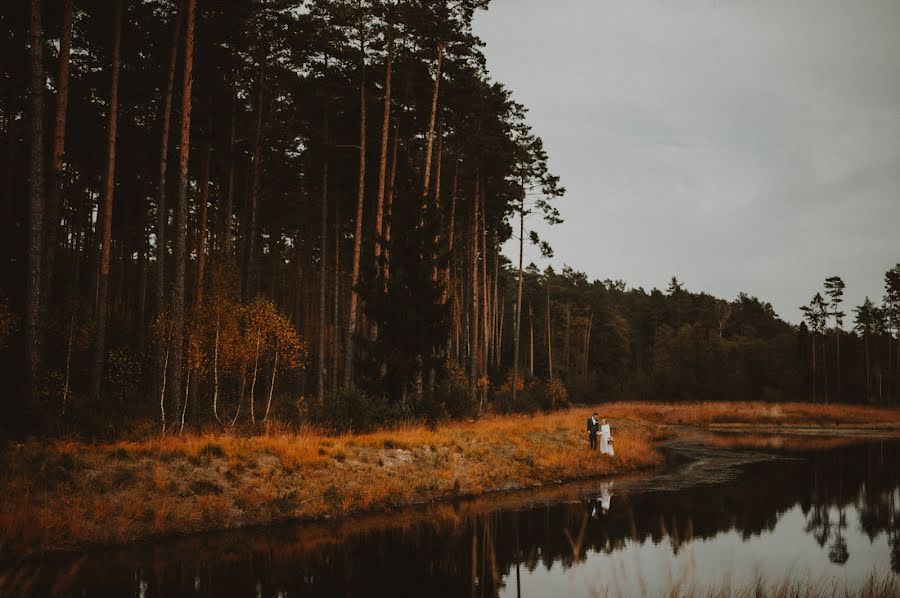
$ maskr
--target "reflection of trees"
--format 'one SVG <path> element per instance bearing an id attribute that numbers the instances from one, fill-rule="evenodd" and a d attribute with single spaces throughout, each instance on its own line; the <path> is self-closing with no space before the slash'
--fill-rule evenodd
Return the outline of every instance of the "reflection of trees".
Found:
<path id="1" fill-rule="evenodd" d="M 425 587 L 429 596 L 496 596 L 504 585 L 518 584 L 516 572 L 520 565 L 531 571 L 556 564 L 575 568 L 591 553 L 612 553 L 631 543 L 670 543 L 673 551 L 693 540 L 710 538 L 731 529 L 748 538 L 773 529 L 782 514 L 799 503 L 806 517 L 805 529 L 823 549 L 823 556 L 841 564 L 849 558 L 845 536 L 853 508 L 859 513 L 859 530 L 873 540 L 886 532 L 891 548 L 891 566 L 900 573 L 900 515 L 897 502 L 900 485 L 900 442 L 877 446 L 847 447 L 797 460 L 751 464 L 739 479 L 713 487 L 694 487 L 675 492 L 618 493 L 604 517 L 589 517 L 594 505 L 574 503 L 549 504 L 521 511 L 497 510 L 472 517 L 462 511 L 456 516 L 388 527 L 344 526 L 311 542 L 304 526 L 277 528 L 148 544 L 88 556 L 71 583 L 89 595 L 135 594 L 137 579 L 149 584 L 148 595 L 255 595 L 258 580 L 265 596 L 282 591 L 291 596 L 342 596 L 352 587 L 354 595 L 422 595 Z M 44 562 L 43 575 L 66 569 L 66 563 Z M 50 579 L 34 593 L 48 595 L 56 579 Z M 194 578 L 200 579 L 198 591 L 194 592 Z"/>
<path id="2" fill-rule="evenodd" d="M 838 476 L 839 484 L 837 509 L 838 507 L 838 521 L 836 525 L 836 535 L 835 540 L 829 549 L 829 560 L 833 563 L 843 565 L 849 558 L 849 552 L 846 540 L 843 536 L 843 531 L 847 526 L 846 514 L 844 509 L 843 496 L 843 480 L 842 476 L 843 472 L 838 471 Z"/>
<path id="3" fill-rule="evenodd" d="M 815 504 L 807 517 L 807 524 L 804 531 L 812 535 L 820 547 L 824 547 L 830 537 L 831 529 L 830 517 L 827 506 L 820 504 Z"/>

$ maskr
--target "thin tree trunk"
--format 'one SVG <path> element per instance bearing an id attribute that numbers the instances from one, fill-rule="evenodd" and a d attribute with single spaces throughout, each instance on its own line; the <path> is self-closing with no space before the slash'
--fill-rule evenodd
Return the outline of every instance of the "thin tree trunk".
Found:
<path id="1" fill-rule="evenodd" d="M 236 123 L 237 109 L 237 99 L 235 95 L 232 104 L 230 122 L 229 145 L 229 169 L 226 198 L 222 228 L 223 242 L 221 252 L 230 262 L 232 255 L 232 228 L 236 163 L 235 152 Z"/>
<path id="2" fill-rule="evenodd" d="M 432 95 L 431 108 L 424 160 L 423 191 L 422 189 L 423 205 L 423 209 L 430 187 L 430 175 L 433 147 L 440 82 L 443 57 L 444 43 L 440 41 L 437 45 L 436 71 Z"/>
<path id="3" fill-rule="evenodd" d="M 518 372 L 519 360 L 520 329 L 522 302 L 523 278 L 524 234 L 525 200 L 525 191 L 523 187 L 520 192 L 520 201 L 519 210 L 520 214 L 519 247 L 516 305 L 513 336 L 514 347 L 513 364 L 512 399 L 515 404 L 517 389 Z"/>
<path id="4" fill-rule="evenodd" d="M 871 390 L 870 367 L 869 342 L 869 334 L 867 331 L 864 336 L 865 348 L 865 359 L 866 381 L 866 397 L 867 401 L 871 400 Z"/>
<path id="5" fill-rule="evenodd" d="M 360 102 L 360 129 L 359 152 L 359 166 L 357 200 L 352 263 L 350 297 L 348 311 L 348 318 L 344 345 L 345 351 L 344 376 L 343 386 L 346 391 L 351 388 L 353 377 L 353 370 L 355 335 L 358 316 L 358 288 L 362 234 L 362 222 L 364 214 L 364 203 L 366 160 L 366 90 L 365 47 L 364 26 L 361 21 L 359 28 L 360 40 L 360 66 L 361 70 L 359 96 Z"/>
<path id="6" fill-rule="evenodd" d="M 472 292 L 471 315 L 469 327 L 470 351 L 470 369 L 471 399 L 474 404 L 477 397 L 477 389 L 480 362 L 479 355 L 479 288 L 478 273 L 479 217 L 480 175 L 476 174 L 476 185 L 472 200 L 471 254 L 471 280 Z M 482 406 L 479 402 L 479 414 Z"/>
<path id="7" fill-rule="evenodd" d="M 500 257 L 499 234 L 495 229 L 493 245 L 494 246 L 493 259 L 494 268 L 492 286 L 492 312 L 491 333 L 492 349 L 494 357 L 494 367 L 499 370 L 500 366 L 500 357 L 497 345 L 497 339 L 499 336 L 499 320 L 498 316 L 499 310 L 499 269 Z"/>
<path id="8" fill-rule="evenodd" d="M 60 199 L 62 195 L 63 166 L 68 98 L 70 53 L 72 40 L 73 0 L 63 0 L 63 12 L 60 39 L 55 121 L 50 173 L 48 182 L 45 227 L 45 245 L 44 256 L 41 306 L 43 310 L 42 321 L 46 320 L 45 316 L 49 302 L 53 300 L 53 284 L 55 256 L 60 215 Z"/>
<path id="9" fill-rule="evenodd" d="M 256 118 L 252 173 L 250 210 L 249 215 L 249 230 L 247 240 L 248 246 L 246 260 L 245 299 L 254 296 L 259 292 L 258 282 L 258 266 L 256 262 L 257 224 L 257 218 L 260 184 L 261 169 L 260 165 L 262 145 L 262 134 L 264 99 L 264 89 L 266 73 L 266 58 L 261 56 L 257 95 Z"/>
<path id="10" fill-rule="evenodd" d="M 500 302 L 499 315 L 498 335 L 497 342 L 497 351 L 498 355 L 497 366 L 499 368 L 502 357 L 502 348 L 505 314 L 505 309 L 506 301 L 504 296 Z"/>
<path id="11" fill-rule="evenodd" d="M 184 68 L 183 74 L 181 111 L 182 117 L 180 135 L 178 200 L 175 212 L 176 236 L 175 241 L 175 272 L 172 296 L 173 336 L 173 353 L 172 392 L 176 400 L 182 400 L 182 376 L 184 365 L 184 344 L 187 244 L 188 172 L 188 163 L 190 151 L 190 138 L 193 78 L 192 73 L 196 0 L 187 0 L 186 8 Z"/>
<path id="12" fill-rule="evenodd" d="M 453 258 L 455 234 L 456 207 L 457 203 L 458 187 L 459 160 L 457 159 L 455 163 L 453 179 L 451 186 L 451 196 L 450 213 L 448 225 L 448 241 L 447 245 L 448 257 L 444 272 L 444 288 L 442 292 L 442 304 L 446 303 L 451 285 L 451 268 L 453 264 Z"/>
<path id="13" fill-rule="evenodd" d="M 533 316 L 533 310 L 530 300 L 529 302 L 529 373 L 532 377 L 534 374 L 534 339 Z"/>
<path id="14" fill-rule="evenodd" d="M 591 335 L 592 329 L 593 311 L 593 307 L 590 312 L 587 329 L 584 350 L 584 359 L 583 376 L 585 380 L 588 376 L 589 364 L 589 354 Z"/>
<path id="15" fill-rule="evenodd" d="M 29 206 L 29 240 L 28 267 L 26 284 L 27 292 L 26 327 L 28 371 L 31 397 L 35 398 L 41 363 L 41 290 L 42 276 L 44 208 L 44 182 L 43 163 L 44 157 L 43 126 L 44 112 L 43 35 L 40 0 L 30 0 L 31 92 L 31 148 L 29 189 L 30 193 Z"/>
<path id="16" fill-rule="evenodd" d="M 552 338 L 552 317 L 550 297 L 550 279 L 548 274 L 546 285 L 546 329 L 547 343 L 548 365 L 548 381 L 553 380 Z"/>
<path id="17" fill-rule="evenodd" d="M 836 391 L 836 400 L 839 401 L 841 400 L 841 371 L 840 348 L 840 336 L 841 330 L 838 328 L 836 331 L 836 382 L 837 386 Z"/>
<path id="18" fill-rule="evenodd" d="M 180 422 L 179 434 L 183 434 L 185 422 L 185 416 L 188 403 L 188 392 L 191 387 L 190 382 L 190 377 L 192 369 L 191 365 L 189 363 L 186 369 L 185 391 L 184 396 L 184 401 L 182 407 Z"/>
<path id="19" fill-rule="evenodd" d="M 816 349 L 815 334 L 814 331 L 811 335 L 812 347 L 812 388 L 813 402 L 817 401 L 816 384 Z"/>
<path id="20" fill-rule="evenodd" d="M 166 349 L 165 350 L 163 362 L 161 383 L 160 388 L 160 405 L 161 427 L 162 434 L 165 434 L 166 428 L 165 402 L 166 382 L 166 373 L 168 368 L 169 348 L 169 343 L 167 340 L 164 344 Z"/>
<path id="21" fill-rule="evenodd" d="M 102 217 L 102 237 L 97 290 L 98 296 L 96 315 L 96 337 L 94 347 L 92 378 L 92 394 L 95 399 L 100 399 L 106 350 L 106 330 L 108 315 L 108 294 L 114 189 L 115 181 L 116 148 L 118 115 L 118 95 L 122 25 L 124 8 L 122 0 L 116 0 L 115 6 L 112 75 L 110 90 L 109 117 L 107 148 L 107 163 L 105 188 Z"/>
<path id="22" fill-rule="evenodd" d="M 374 250 L 376 271 L 380 267 L 379 262 L 382 251 L 383 211 L 386 183 L 391 104 L 393 59 L 394 51 L 394 34 L 393 23 L 389 25 L 385 80 L 382 131 L 379 166 L 379 177 L 377 191 L 375 234 L 375 245 Z"/>
<path id="23" fill-rule="evenodd" d="M 71 358 L 73 345 L 75 321 L 75 310 L 73 305 L 67 346 L 65 375 L 64 390 L 62 400 L 62 415 L 65 415 L 66 411 L 69 392 L 71 365 Z"/>
<path id="24" fill-rule="evenodd" d="M 488 282 L 487 265 L 488 257 L 486 223 L 485 194 L 484 188 L 482 187 L 480 196 L 481 208 L 481 247 L 482 253 L 481 257 L 482 310 L 482 331 L 483 337 L 482 344 L 482 372 L 487 373 L 488 369 L 490 345 L 491 341 L 490 314 L 491 303 L 490 288 Z M 483 393 L 486 393 L 487 387 L 483 387 Z"/>
<path id="25" fill-rule="evenodd" d="M 241 380 L 239 392 L 239 402 L 233 419 L 230 425 L 232 427 L 234 427 L 239 416 L 242 405 L 243 399 L 243 393 L 245 388 L 246 376 L 246 370 L 244 364 L 241 367 Z"/>
<path id="26" fill-rule="evenodd" d="M 318 357 L 317 385 L 318 399 L 320 403 L 324 403 L 325 389 L 326 336 L 326 297 L 327 275 L 327 228 L 328 212 L 328 170 L 329 118 L 328 105 L 326 100 L 323 111 L 323 158 L 320 215 L 321 219 L 320 264 L 319 320 Z"/>
<path id="27" fill-rule="evenodd" d="M 341 273 L 340 264 L 340 201 L 335 201 L 334 238 L 335 238 L 334 255 L 334 286 L 333 297 L 334 309 L 333 313 L 332 338 L 333 347 L 332 352 L 332 380 L 331 384 L 334 391 L 338 390 L 339 386 L 340 342 L 340 305 L 341 301 L 340 284 Z"/>
<path id="28" fill-rule="evenodd" d="M 393 129 L 393 136 L 391 166 L 386 198 L 385 213 L 385 222 L 383 223 L 385 247 L 385 269 L 384 278 L 386 287 L 390 274 L 390 262 L 391 256 L 390 252 L 392 227 L 392 209 L 396 178 L 398 150 L 399 144 L 399 128 L 395 121 Z"/>
<path id="29" fill-rule="evenodd" d="M 827 328 L 822 335 L 822 341 L 821 345 L 823 361 L 824 390 L 825 405 L 829 403 L 829 382 L 828 371 L 826 342 L 827 338 Z"/>
<path id="30" fill-rule="evenodd" d="M 166 204 L 166 178 L 172 102 L 182 16 L 182 11 L 176 9 L 166 87 L 166 93 L 163 106 L 160 149 L 159 173 L 157 195 L 156 264 L 156 318 L 158 326 L 168 328 L 168 324 L 163 324 L 166 302 L 165 276 L 167 211 Z M 157 373 L 160 383 L 165 374 L 163 362 L 167 357 L 168 347 L 163 339 L 162 332 L 157 331 Z"/>
<path id="31" fill-rule="evenodd" d="M 276 376 L 278 360 L 278 351 L 276 346 L 274 357 L 272 369 L 272 373 L 266 409 L 263 421 L 267 421 L 270 410 L 273 394 L 274 385 Z"/>
<path id="32" fill-rule="evenodd" d="M 202 181 L 201 183 L 199 204 L 200 216 L 199 230 L 197 241 L 197 274 L 195 284 L 195 303 L 198 307 L 203 303 L 204 287 L 205 264 L 208 211 L 210 168 L 212 145 L 208 143 L 204 157 Z"/>
<path id="33" fill-rule="evenodd" d="M 255 349 L 253 374 L 252 375 L 250 391 L 250 405 L 251 423 L 255 424 L 255 385 L 257 377 L 260 344 L 261 338 L 261 331 L 257 328 L 257 335 Z"/>
<path id="34" fill-rule="evenodd" d="M 217 313 L 214 347 L 214 362 L 213 367 L 214 383 L 213 406 L 214 415 L 217 421 L 221 424 L 221 420 L 218 414 L 218 399 L 219 389 L 218 366 L 218 356 L 220 327 L 220 317 Z"/>

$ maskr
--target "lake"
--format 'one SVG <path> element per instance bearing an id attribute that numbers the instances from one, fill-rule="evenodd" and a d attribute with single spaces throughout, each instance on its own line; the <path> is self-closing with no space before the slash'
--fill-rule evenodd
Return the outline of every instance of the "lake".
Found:
<path id="1" fill-rule="evenodd" d="M 666 446 L 667 466 L 660 474 L 583 483 L 325 523 L 304 523 L 142 542 L 133 546 L 54 554 L 14 567 L 6 565 L 0 578 L 0 593 L 27 596 L 400 596 L 655 596 L 675 588 L 741 587 L 760 577 L 774 581 L 790 576 L 854 589 L 862 586 L 873 571 L 900 578 L 900 439 L 849 443 L 831 439 L 753 439 L 748 449 L 740 438 L 720 436 L 713 447 L 677 442 Z"/>

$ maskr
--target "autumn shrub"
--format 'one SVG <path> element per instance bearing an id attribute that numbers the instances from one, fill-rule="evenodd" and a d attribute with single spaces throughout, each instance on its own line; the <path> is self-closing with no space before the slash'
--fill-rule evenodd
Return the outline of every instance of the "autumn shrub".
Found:
<path id="1" fill-rule="evenodd" d="M 516 413 L 533 413 L 541 409 L 545 394 L 545 383 L 539 379 L 532 377 L 526 379 L 521 373 L 517 378 L 515 402 L 512 395 L 512 373 L 510 372 L 504 382 L 494 390 L 491 404 L 494 411 L 501 414 Z"/>
<path id="2" fill-rule="evenodd" d="M 402 416 L 402 409 L 400 405 L 391 403 L 382 395 L 375 395 L 369 394 L 360 389 L 352 389 L 334 394 L 326 397 L 322 404 L 316 406 L 309 412 L 314 423 L 336 432 L 362 432 L 371 431 L 391 424 L 400 420 Z"/>
<path id="3" fill-rule="evenodd" d="M 555 377 L 545 385 L 544 389 L 542 405 L 543 409 L 550 409 L 565 408 L 569 406 L 569 393 L 566 387 L 559 378 Z"/>
<path id="4" fill-rule="evenodd" d="M 445 375 L 438 385 L 434 396 L 434 400 L 450 418 L 462 419 L 477 416 L 478 403 L 472 399 L 468 376 L 465 370 L 458 363 L 451 361 L 445 365 Z"/>

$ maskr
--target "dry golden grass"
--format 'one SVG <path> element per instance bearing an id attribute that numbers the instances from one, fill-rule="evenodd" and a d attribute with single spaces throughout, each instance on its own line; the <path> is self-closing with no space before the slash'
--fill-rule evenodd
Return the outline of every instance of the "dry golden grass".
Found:
<path id="1" fill-rule="evenodd" d="M 900 427 L 900 410 L 798 404 L 730 403 L 680 404 L 615 403 L 530 416 L 486 417 L 477 421 L 448 423 L 435 428 L 412 424 L 370 434 L 333 436 L 311 428 L 290 432 L 277 430 L 258 437 L 221 433 L 158 437 L 101 444 L 82 443 L 69 440 L 32 441 L 10 447 L 0 477 L 0 555 L 92 543 L 119 543 L 150 535 L 232 528 L 298 518 L 312 519 L 388 509 L 399 506 L 634 471 L 662 463 L 654 441 L 669 435 L 667 424 L 702 426 L 749 424 L 785 430 L 794 426 L 847 427 L 882 430 Z M 612 459 L 588 450 L 584 421 L 593 409 L 612 421 L 616 454 Z"/>
<path id="2" fill-rule="evenodd" d="M 658 465 L 662 458 L 653 445 L 662 430 L 635 419 L 616 421 L 616 457 L 610 458 L 588 450 L 583 409 L 530 416 L 489 417 L 473 422 L 450 423 L 433 429 L 415 424 L 364 435 L 329 436 L 311 429 L 293 433 L 281 432 L 251 437 L 227 434 L 171 436 L 106 444 L 81 444 L 70 441 L 30 442 L 12 447 L 0 485 L 0 551 L 7 553 L 91 543 L 122 543 L 147 535 L 231 528 L 295 518 L 332 517 L 424 502 L 625 472 Z"/>
<path id="3" fill-rule="evenodd" d="M 665 403 L 619 402 L 601 406 L 599 410 L 602 416 L 613 418 L 632 417 L 669 425 L 718 426 L 734 425 L 796 427 L 839 427 L 900 429 L 900 409 L 849 405 L 829 405 L 805 403 L 721 402 Z"/>

